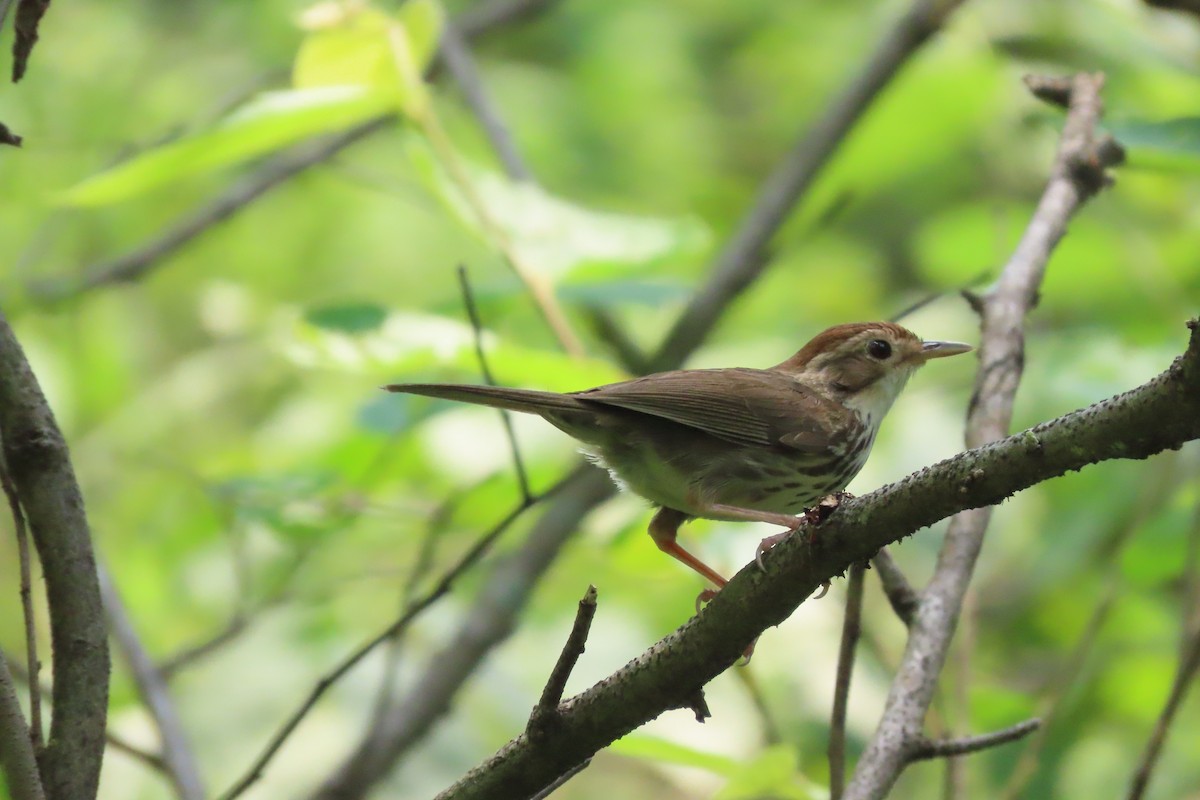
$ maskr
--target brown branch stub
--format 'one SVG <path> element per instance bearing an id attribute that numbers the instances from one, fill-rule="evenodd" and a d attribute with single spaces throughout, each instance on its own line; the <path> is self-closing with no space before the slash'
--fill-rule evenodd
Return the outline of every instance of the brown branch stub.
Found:
<path id="1" fill-rule="evenodd" d="M 1032 94 L 1039 99 L 1051 105 L 1065 109 L 1069 106 L 1072 88 L 1072 81 L 1070 77 L 1028 74 L 1023 77 L 1023 81 Z"/>
<path id="2" fill-rule="evenodd" d="M 538 703 L 534 708 L 527 723 L 527 735 L 532 742 L 537 743 L 548 740 L 558 716 L 558 709 L 567 681 L 579 658 L 584 653 L 587 638 L 597 609 L 597 589 L 590 584 L 579 603 L 573 627 L 544 688 Z"/>
<path id="3" fill-rule="evenodd" d="M 1200 0 L 1142 0 L 1146 5 L 1155 8 L 1166 11 L 1175 11 L 1188 14 L 1200 18 Z"/>
<path id="4" fill-rule="evenodd" d="M 884 548 L 879 551 L 871 561 L 879 578 L 885 595 L 898 618 L 907 626 L 911 625 L 913 615 L 919 603 L 919 596 L 898 566 L 888 550 Z"/>
<path id="5" fill-rule="evenodd" d="M 677 707 L 689 709 L 693 712 L 696 722 L 703 724 L 705 720 L 712 717 L 702 686 L 687 697 L 683 703 Z"/>
<path id="6" fill-rule="evenodd" d="M 920 739 L 912 751 L 909 759 L 913 761 L 960 756 L 1015 741 L 1031 733 L 1041 725 L 1041 719 L 1034 718 L 1001 730 L 986 734 L 943 740 Z"/>
<path id="7" fill-rule="evenodd" d="M 14 133 L 4 124 L 0 122 L 0 144 L 17 147 L 21 146 L 23 140 L 21 136 Z"/>
<path id="8" fill-rule="evenodd" d="M 16 84 L 23 76 L 27 67 L 27 61 L 38 38 L 38 26 L 42 17 L 50 4 L 50 0 L 18 0 L 14 24 L 15 35 L 12 49 L 13 55 L 12 81 Z"/>

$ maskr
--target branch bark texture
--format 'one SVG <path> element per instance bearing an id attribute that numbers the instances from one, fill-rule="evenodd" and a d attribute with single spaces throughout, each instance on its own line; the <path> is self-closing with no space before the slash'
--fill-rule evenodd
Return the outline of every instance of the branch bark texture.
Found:
<path id="1" fill-rule="evenodd" d="M 67 446 L 21 348 L 6 319 L 0 315 L 0 420 L 4 457 L 26 515 L 44 572 L 51 627 L 53 662 L 53 709 L 49 742 L 39 758 L 43 784 L 49 800 L 83 800 L 96 794 L 104 745 L 110 663 L 94 555 L 82 498 L 69 458 Z"/>
<path id="2" fill-rule="evenodd" d="M 1200 320 L 1194 320 L 1188 349 L 1169 369 L 1145 385 L 1009 437 L 960 454 L 856 500 L 847 501 L 814 533 L 805 529 L 770 550 L 765 573 L 752 564 L 742 570 L 702 612 L 639 658 L 560 707 L 560 736 L 536 746 L 522 734 L 439 796 L 439 800 L 530 797 L 604 746 L 669 709 L 687 708 L 698 690 L 732 664 L 762 631 L 783 621 L 826 580 L 843 572 L 850 564 L 870 558 L 880 548 L 960 511 L 994 505 L 1022 489 L 1109 458 L 1142 459 L 1200 437 Z"/>
<path id="3" fill-rule="evenodd" d="M 1120 160 L 1120 149 L 1095 133 L 1101 114 L 1102 76 L 1079 74 L 1066 85 L 1069 107 L 1053 171 L 1032 219 L 995 287 L 976 304 L 981 316 L 980 366 L 968 416 L 966 438 L 968 447 L 978 447 L 1006 436 L 1024 363 L 1024 318 L 1034 305 L 1051 252 L 1066 231 L 1067 223 L 1084 202 L 1105 185 L 1104 168 Z M 915 610 L 904 657 L 890 690 L 883 717 L 859 763 L 846 796 L 847 800 L 884 798 L 905 766 L 911 761 L 922 740 L 922 727 L 960 615 L 962 605 L 991 515 L 990 507 L 966 510 L 951 521 L 934 574 Z"/>

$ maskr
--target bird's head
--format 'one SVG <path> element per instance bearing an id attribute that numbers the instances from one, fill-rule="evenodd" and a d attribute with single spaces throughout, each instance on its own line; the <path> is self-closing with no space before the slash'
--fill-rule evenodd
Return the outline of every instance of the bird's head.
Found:
<path id="1" fill-rule="evenodd" d="M 792 357 L 774 368 L 794 376 L 804 384 L 878 422 L 886 413 L 913 373 L 928 360 L 972 351 L 972 346 L 958 342 L 924 341 L 906 328 L 890 322 L 846 323 L 832 327 L 817 335 Z"/>

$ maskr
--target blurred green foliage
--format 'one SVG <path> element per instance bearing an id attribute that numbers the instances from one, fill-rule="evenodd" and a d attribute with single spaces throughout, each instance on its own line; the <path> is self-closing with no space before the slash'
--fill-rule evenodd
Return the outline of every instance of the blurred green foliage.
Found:
<path id="1" fill-rule="evenodd" d="M 464 317 L 454 268 L 467 264 L 483 318 L 489 362 L 499 382 L 567 391 L 621 378 L 621 365 L 589 325 L 591 309 L 609 313 L 638 347 L 654 348 L 782 154 L 855 72 L 905 4 L 680 1 L 646 4 L 567 0 L 473 42 L 481 73 L 538 184 L 508 181 L 455 84 L 413 78 L 431 55 L 443 10 L 424 0 L 316 30 L 301 0 L 218 3 L 81 1 L 49 11 L 25 82 L 4 90 L 4 119 L 26 142 L 0 154 L 7 189 L 0 218 L 5 303 L 68 437 L 98 542 L 150 651 L 165 658 L 247 613 L 248 631 L 172 683 L 189 735 L 213 791 L 231 782 L 321 675 L 394 617 L 428 535 L 433 550 L 414 587 L 427 588 L 520 498 L 507 443 L 494 412 L 379 394 L 388 380 L 479 380 L 471 330 Z M 1023 90 L 1022 73 L 1104 69 L 1108 129 L 1130 148 L 1116 185 L 1085 208 L 1052 260 L 1032 327 L 1015 425 L 1025 426 L 1127 389 L 1163 369 L 1184 344 L 1183 321 L 1200 306 L 1200 24 L 1126 0 L 967 3 L 885 90 L 772 243 L 769 270 L 727 313 L 691 366 L 775 364 L 827 324 L 889 316 L 932 292 L 941 295 L 905 322 L 925 336 L 973 341 L 976 322 L 956 291 L 987 286 L 1017 242 L 1046 178 L 1061 117 Z M 1026 797 L 1106 797 L 1125 784 L 1165 697 L 1200 574 L 1200 454 L 1193 446 L 1147 463 L 1106 463 L 1006 501 L 996 513 L 960 641 L 928 728 L 983 732 L 1037 714 L 1101 598 L 1115 590 L 1111 610 L 1048 730 Z M 625 495 L 592 513 L 534 593 L 520 628 L 486 663 L 433 734 L 404 761 L 378 796 L 428 797 L 521 730 L 588 582 L 600 588 L 599 614 L 568 693 L 607 675 L 688 618 L 699 583 L 644 536 L 647 508 Z M 701 728 L 685 710 L 664 716 L 602 756 L 555 797 L 712 797 L 819 797 L 828 779 L 824 753 L 841 612 L 838 588 L 762 638 L 752 667 L 769 724 L 738 677 L 725 674 L 708 691 L 714 718 Z M 285 145 L 389 111 L 397 124 L 284 184 L 160 263 L 141 279 L 49 304 L 35 291 L 144 242 Z M 926 369 L 897 404 L 854 491 L 866 491 L 961 448 L 961 419 L 973 377 L 966 361 Z M 369 720 L 383 658 L 375 658 L 337 685 L 247 797 L 296 797 L 325 776 Z M 431 113 L 510 243 L 550 278 L 588 357 L 566 357 L 427 138 Z M 864 642 L 850 699 L 851 756 L 871 736 L 904 636 L 869 573 Z M 481 580 L 472 572 L 411 631 L 398 672 L 403 691 L 453 633 Z M 1180 798 L 1200 785 L 1200 696 L 1192 696 L 1173 730 L 1150 796 Z M 537 419 L 514 422 L 535 491 L 546 490 L 575 460 L 573 444 Z M 683 537 L 726 573 L 747 562 L 761 533 L 754 526 L 696 522 Z M 172 797 L 168 784 L 120 752 L 107 754 L 104 798 Z M 998 797 L 1026 744 L 969 757 L 966 797 Z M 128 674 L 116 665 L 112 730 L 151 749 L 155 738 Z M 941 530 L 927 530 L 894 549 L 914 582 L 930 574 Z M 944 766 L 925 762 L 905 772 L 895 798 L 935 797 Z M 15 590 L 0 615 L 0 646 L 23 651 Z M 14 545 L 0 536 L 0 585 L 15 586 Z M 499 541 L 499 552 L 517 548 L 536 510 Z M 399 18 L 405 38 L 399 57 L 389 36 Z"/>

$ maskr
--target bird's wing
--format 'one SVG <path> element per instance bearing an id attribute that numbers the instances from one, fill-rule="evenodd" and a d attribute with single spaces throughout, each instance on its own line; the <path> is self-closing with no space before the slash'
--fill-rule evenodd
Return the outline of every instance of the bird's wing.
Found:
<path id="1" fill-rule="evenodd" d="M 803 452 L 820 453 L 839 439 L 837 407 L 835 403 L 803 386 L 787 375 L 767 370 L 739 369 L 714 369 L 666 372 L 601 387 L 573 395 L 580 400 L 647 414 L 694 428 L 732 443 L 763 446 L 781 445 Z"/>

